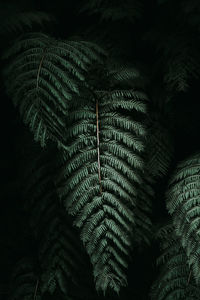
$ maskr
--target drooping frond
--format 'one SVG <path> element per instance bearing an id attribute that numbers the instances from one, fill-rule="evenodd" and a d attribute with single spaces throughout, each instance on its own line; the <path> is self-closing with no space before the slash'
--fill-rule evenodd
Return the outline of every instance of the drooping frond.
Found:
<path id="1" fill-rule="evenodd" d="M 161 256 L 157 259 L 157 264 L 161 266 L 159 277 L 153 285 L 151 292 L 151 300 L 172 300 L 176 299 L 183 300 L 185 299 L 190 300 L 195 300 L 199 299 L 200 293 L 200 288 L 196 284 L 188 264 L 188 260 L 184 250 L 181 245 L 179 238 L 175 234 L 173 224 L 168 224 L 160 229 L 158 236 L 161 242 L 161 246 L 162 252 Z"/>
<path id="2" fill-rule="evenodd" d="M 200 250 L 199 245 L 200 239 L 199 235 L 200 229 L 200 175 L 199 176 L 200 168 L 200 155 L 197 154 L 190 157 L 179 164 L 176 169 L 172 177 L 170 182 L 169 187 L 167 194 L 167 208 L 169 212 L 172 216 L 174 226 L 177 234 L 180 238 L 181 243 L 185 251 L 188 258 L 188 262 L 190 266 L 197 284 L 200 282 Z"/>
<path id="3" fill-rule="evenodd" d="M 89 14 L 95 14 L 100 15 L 101 21 L 109 20 L 114 21 L 126 21 L 135 22 L 135 20 L 139 19 L 141 16 L 143 12 L 143 5 L 142 1 L 136 1 L 138 0 L 132 1 L 130 0 L 118 1 L 94 0 L 96 1 L 90 0 L 82 7 L 81 12 L 86 12 Z"/>
<path id="4" fill-rule="evenodd" d="M 184 92 L 188 90 L 191 79 L 195 79 L 200 77 L 200 63 L 198 55 L 198 48 L 193 45 L 193 40 L 189 38 L 186 39 L 185 35 L 175 35 L 172 41 L 171 36 L 168 40 L 168 44 L 172 46 L 171 47 L 164 58 L 164 60 L 166 56 L 166 61 L 164 78 L 164 82 L 169 90 L 172 91 Z"/>
<path id="5" fill-rule="evenodd" d="M 146 153 L 147 159 L 146 157 L 147 164 L 146 168 L 151 175 L 156 178 L 159 177 L 163 177 L 167 172 L 168 171 L 173 158 L 174 152 L 173 145 L 171 137 L 169 133 L 169 129 L 162 124 L 160 120 L 155 118 L 150 118 L 152 119 L 148 121 L 148 132 L 146 144 Z"/>
<path id="6" fill-rule="evenodd" d="M 131 241 L 135 224 L 135 219 L 133 210 L 137 205 L 138 186 L 142 183 L 142 171 L 144 167 L 143 159 L 144 145 L 143 140 L 146 133 L 145 127 L 141 124 L 146 112 L 146 103 L 147 97 L 145 93 L 136 89 L 112 89 L 111 91 L 103 90 L 93 90 L 87 99 L 81 98 L 78 104 L 74 102 L 71 107 L 67 125 L 67 132 L 68 152 L 63 152 L 63 167 L 57 180 L 59 194 L 68 212 L 75 217 L 74 225 L 81 229 L 81 238 L 93 264 L 96 289 L 105 292 L 111 288 L 118 293 L 121 287 L 127 284 L 125 272 L 127 265 L 129 252 L 131 248 Z"/>
<path id="7" fill-rule="evenodd" d="M 83 248 L 76 230 L 73 228 L 71 220 L 59 203 L 53 180 L 56 172 L 54 163 L 56 156 L 56 151 L 48 148 L 41 152 L 37 150 L 35 159 L 30 161 L 30 166 L 27 165 L 23 183 L 24 189 L 25 207 L 27 212 L 29 212 L 30 224 L 38 244 L 38 257 L 41 269 L 40 273 L 41 281 L 40 285 L 42 293 L 47 292 L 51 294 L 55 293 L 56 289 L 61 291 L 69 299 L 79 293 L 81 299 L 87 294 L 88 300 L 93 291 L 89 283 L 90 273 L 89 261 Z"/>
<path id="8" fill-rule="evenodd" d="M 85 75 L 90 65 L 96 63 L 101 63 L 104 55 L 104 51 L 94 44 L 89 42 L 81 41 L 60 41 L 41 33 L 30 33 L 22 36 L 4 55 L 4 59 L 8 58 L 11 62 L 6 66 L 4 74 L 8 95 L 12 98 L 14 105 L 18 107 L 21 116 L 25 124 L 28 124 L 34 135 L 35 140 L 40 142 L 43 147 L 49 139 L 55 141 L 59 147 L 65 147 L 66 120 L 68 113 L 69 102 L 73 100 L 73 96 L 79 94 L 80 89 L 79 86 L 84 85 Z"/>
<path id="9" fill-rule="evenodd" d="M 36 269 L 35 264 L 30 258 L 25 258 L 21 260 L 20 260 L 17 265 L 16 265 L 12 275 L 11 282 L 9 300 L 41 300 L 40 282 L 39 277 L 36 273 Z"/>
<path id="10" fill-rule="evenodd" d="M 137 204 L 134 210 L 135 219 L 135 223 L 133 237 L 133 241 L 135 244 L 143 245 L 145 244 L 149 246 L 153 237 L 153 227 L 151 219 L 152 215 L 152 207 L 153 199 L 155 195 L 153 188 L 154 181 L 147 171 L 145 172 L 143 176 L 143 182 L 139 187 L 138 189 Z"/>
<path id="11" fill-rule="evenodd" d="M 11 5 L 4 2 L 0 4 L 0 17 L 1 21 L 0 28 L 0 37 L 7 37 L 7 35 L 14 34 L 18 34 L 26 31 L 31 29 L 36 25 L 40 25 L 38 26 L 42 27 L 46 24 L 51 23 L 55 23 L 55 18 L 51 15 L 41 11 L 22 11 Z"/>

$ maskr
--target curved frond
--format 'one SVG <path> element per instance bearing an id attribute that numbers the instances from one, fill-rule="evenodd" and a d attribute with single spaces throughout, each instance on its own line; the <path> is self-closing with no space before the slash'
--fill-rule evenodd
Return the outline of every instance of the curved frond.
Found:
<path id="1" fill-rule="evenodd" d="M 197 283 L 200 281 L 200 252 L 199 245 L 200 237 L 199 239 L 200 225 L 200 174 L 199 176 L 200 168 L 200 157 L 198 153 L 185 160 L 178 165 L 172 177 L 170 182 L 169 187 L 167 194 L 167 207 L 169 212 L 172 216 L 174 226 L 177 234 L 180 238 L 181 243 L 186 252 L 188 259 L 189 265 L 190 265 L 195 279 Z"/>
<path id="2" fill-rule="evenodd" d="M 94 0 L 96 1 L 89 0 L 82 8 L 80 12 L 86 12 L 89 14 L 95 14 L 100 15 L 101 21 L 109 20 L 112 21 L 120 21 L 127 20 L 127 18 L 129 22 L 135 22 L 135 20 L 139 19 L 141 16 L 143 12 L 143 3 L 140 2 L 142 1 L 134 1 L 134 4 L 132 1 L 128 0 L 124 0 L 123 2 L 117 1 L 110 1 L 108 2 L 104 0 Z"/>
<path id="3" fill-rule="evenodd" d="M 42 293 L 48 292 L 53 295 L 57 289 L 66 295 L 67 299 L 72 299 L 69 297 L 76 295 L 77 286 L 82 292 L 82 298 L 86 292 L 92 294 L 93 290 L 89 283 L 90 273 L 89 261 L 80 242 L 79 237 L 75 229 L 73 228 L 71 220 L 59 203 L 53 180 L 56 172 L 54 162 L 56 155 L 55 149 L 48 150 L 44 149 L 43 151 L 36 151 L 36 157 L 30 162 L 30 166 L 26 166 L 26 171 L 24 175 L 24 187 L 25 209 L 29 212 L 30 224 L 38 244 L 38 256 L 41 270 L 41 276 L 40 285 Z"/>
<path id="4" fill-rule="evenodd" d="M 18 262 L 12 274 L 10 291 L 9 300 L 30 300 L 35 299 L 40 300 L 42 299 L 41 295 L 40 286 L 40 280 L 38 275 L 36 275 L 36 269 L 35 264 L 33 260 L 29 258 L 24 258 Z"/>
<path id="5" fill-rule="evenodd" d="M 139 91 L 133 89 L 125 90 L 121 89 L 113 91 L 99 90 L 94 90 L 88 99 L 87 105 L 80 100 L 78 106 L 71 107 L 67 125 L 68 129 L 67 133 L 68 151 L 63 152 L 63 166 L 57 179 L 58 192 L 68 212 L 75 217 L 74 225 L 81 230 L 81 238 L 93 265 L 93 271 L 96 284 L 96 289 L 105 292 L 111 288 L 118 293 L 121 286 L 125 286 L 127 282 L 125 271 L 128 265 L 128 256 L 131 248 L 133 232 L 135 222 L 134 209 L 137 205 L 138 185 L 142 183 L 142 173 L 144 166 L 143 158 L 144 146 L 143 141 L 146 131 L 140 120 L 141 116 L 145 117 L 147 96 L 141 97 Z"/>
<path id="6" fill-rule="evenodd" d="M 152 287 L 151 294 L 151 300 L 172 300 L 176 299 L 185 300 L 183 299 L 191 300 L 195 300 L 199 299 L 200 292 L 200 288 L 196 284 L 192 275 L 188 264 L 188 260 L 184 250 L 182 247 L 179 239 L 176 235 L 174 231 L 174 227 L 170 224 L 160 229 L 158 236 L 161 241 L 161 246 L 162 252 L 161 256 L 157 259 L 157 264 L 162 266 L 161 267 L 160 273 L 159 277 Z"/>
<path id="7" fill-rule="evenodd" d="M 68 111 L 69 103 L 75 95 L 79 94 L 79 86 L 84 84 L 85 76 L 89 66 L 92 64 L 103 61 L 104 51 L 92 43 L 83 41 L 60 41 L 41 33 L 30 33 L 22 36 L 4 55 L 4 59 L 8 58 L 11 62 L 5 69 L 4 76 L 8 95 L 12 98 L 14 105 L 18 107 L 21 116 L 25 124 L 28 124 L 34 135 L 35 140 L 40 142 L 43 147 L 49 139 L 55 141 L 58 147 L 65 147 L 66 119 L 68 115 Z"/>
<path id="8" fill-rule="evenodd" d="M 33 28 L 33 26 L 38 25 L 41 27 L 46 23 L 55 23 L 55 21 L 54 17 L 44 12 L 37 11 L 17 12 L 8 12 L 6 15 L 3 10 L 4 14 L 3 18 L 1 18 L 0 33 L 1 38 L 2 36 L 4 37 L 9 34 L 18 33 L 18 34 L 24 32 Z"/>
<path id="9" fill-rule="evenodd" d="M 163 126 L 159 120 L 151 120 L 148 125 L 148 134 L 146 144 L 147 154 L 146 152 L 147 160 L 147 168 L 150 174 L 154 177 L 162 177 L 167 174 L 167 170 L 168 171 L 173 158 L 174 152 L 173 145 L 170 134 L 169 135 L 169 130 Z"/>

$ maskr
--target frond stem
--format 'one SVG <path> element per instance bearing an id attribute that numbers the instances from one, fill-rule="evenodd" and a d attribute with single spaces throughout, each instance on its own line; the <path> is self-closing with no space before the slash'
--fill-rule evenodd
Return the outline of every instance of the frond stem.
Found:
<path id="1" fill-rule="evenodd" d="M 39 279 L 37 279 L 36 285 L 34 293 L 34 298 L 32 299 L 36 300 L 37 292 L 39 283 Z"/>
<path id="2" fill-rule="evenodd" d="M 192 271 L 190 271 L 187 282 L 187 286 L 188 286 L 191 278 Z"/>
<path id="3" fill-rule="evenodd" d="M 44 53 L 42 57 L 39 65 L 37 75 L 36 84 L 36 88 L 38 88 L 39 84 L 39 78 L 42 66 L 43 61 L 45 57 L 46 53 L 45 53 Z M 45 47 L 44 52 L 45 52 L 46 49 Z"/>

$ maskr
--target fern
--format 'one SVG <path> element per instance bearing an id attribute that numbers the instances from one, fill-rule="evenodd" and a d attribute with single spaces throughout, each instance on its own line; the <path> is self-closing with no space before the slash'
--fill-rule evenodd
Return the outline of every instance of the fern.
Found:
<path id="1" fill-rule="evenodd" d="M 1 9 L 0 18 L 1 16 L 0 35 L 2 37 L 7 37 L 7 35 L 15 34 L 17 33 L 18 34 L 26 31 L 32 29 L 35 25 L 39 25 L 40 27 L 44 27 L 45 24 L 50 23 L 55 23 L 55 19 L 53 16 L 41 11 L 27 11 L 23 12 L 13 8 L 1 3 Z"/>
<path id="2" fill-rule="evenodd" d="M 14 105 L 18 107 L 20 113 L 24 123 L 29 125 L 31 131 L 33 132 L 35 140 L 40 142 L 43 147 L 49 139 L 55 141 L 58 147 L 65 147 L 66 120 L 68 113 L 69 102 L 72 101 L 74 95 L 79 94 L 80 90 L 79 85 L 84 85 L 85 75 L 90 65 L 96 62 L 101 63 L 105 52 L 93 43 L 81 41 L 60 41 L 41 33 L 30 33 L 22 36 L 4 55 L 4 59 L 9 58 L 11 61 L 5 70 L 5 78 L 8 95 L 12 98 Z"/>
<path id="3" fill-rule="evenodd" d="M 159 277 L 152 287 L 151 296 L 151 300 L 169 300 L 180 299 L 195 300 L 199 299 L 200 291 L 199 286 L 197 286 L 192 275 L 188 264 L 188 260 L 179 240 L 174 231 L 174 227 L 170 224 L 161 228 L 158 234 L 158 237 L 161 241 L 161 247 L 163 252 L 157 261 L 158 265 L 162 265 Z"/>
<path id="4" fill-rule="evenodd" d="M 137 202 L 137 206 L 134 210 L 134 214 L 135 222 L 133 237 L 133 244 L 139 245 L 140 246 L 145 244 L 148 246 L 150 245 L 152 240 L 153 234 L 153 228 L 151 219 L 152 215 L 152 205 L 153 199 L 155 195 L 153 187 L 154 181 L 150 176 L 148 172 L 146 170 L 146 172 L 143 176 L 143 184 L 141 184 L 138 190 Z"/>
<path id="5" fill-rule="evenodd" d="M 155 112 L 149 119 L 147 123 L 148 129 L 148 134 L 146 144 L 147 153 L 146 154 L 147 165 L 146 167 L 150 174 L 155 178 L 162 177 L 167 174 L 173 158 L 174 154 L 173 144 L 171 138 L 170 133 L 166 125 L 162 124 L 160 117 L 161 113 Z"/>
<path id="6" fill-rule="evenodd" d="M 11 282 L 11 291 L 9 296 L 9 300 L 41 300 L 41 296 L 40 285 L 39 276 L 36 275 L 35 264 L 33 260 L 29 258 L 24 258 L 17 263 L 13 272 Z"/>
<path id="7" fill-rule="evenodd" d="M 174 36 L 174 41 L 167 41 L 171 45 L 175 44 L 173 49 L 170 49 L 170 53 L 168 55 L 167 65 L 165 67 L 164 83 L 165 83 L 168 89 L 172 91 L 183 92 L 187 91 L 190 85 L 191 79 L 195 79 L 199 78 L 200 74 L 200 64 L 198 56 L 198 50 L 190 45 L 194 42 L 189 39 L 187 41 L 185 35 L 181 36 Z"/>
<path id="8" fill-rule="evenodd" d="M 199 182 L 200 160 L 199 153 L 190 157 L 182 162 L 178 165 L 174 174 L 171 179 L 169 186 L 169 189 L 167 193 L 167 207 L 170 214 L 172 215 L 173 221 L 177 234 L 180 238 L 181 243 L 186 252 L 188 259 L 189 265 L 190 265 L 195 279 L 198 284 L 200 278 L 199 274 L 200 268 L 199 236 L 200 222 L 200 212 L 199 208 L 200 200 L 200 186 Z"/>
<path id="9" fill-rule="evenodd" d="M 138 19 L 142 17 L 141 16 L 143 12 L 143 5 L 142 1 L 136 1 L 126 0 L 122 2 L 120 1 L 115 1 L 95 0 L 96 1 L 89 0 L 82 8 L 80 12 L 86 12 L 89 14 L 96 14 L 100 15 L 101 22 L 102 21 L 108 20 L 113 21 L 124 21 L 134 22 Z"/>
<path id="10" fill-rule="evenodd" d="M 131 247 L 131 239 L 135 222 L 133 210 L 137 205 L 137 190 L 142 181 L 143 160 L 142 155 L 144 148 L 143 140 L 146 130 L 139 120 L 146 112 L 146 103 L 147 96 L 143 93 L 136 89 L 117 89 L 111 91 L 103 90 L 92 90 L 89 98 L 80 98 L 79 103 L 72 103 L 67 125 L 67 132 L 68 152 L 63 152 L 63 167 L 57 180 L 59 194 L 68 212 L 75 217 L 74 225 L 81 229 L 81 239 L 89 255 L 94 268 L 93 272 L 96 284 L 96 289 L 105 292 L 110 288 L 118 293 L 121 286 L 125 286 L 127 282 L 125 271 L 128 257 Z"/>
<path id="11" fill-rule="evenodd" d="M 44 150 L 42 151 L 35 151 L 35 158 L 31 160 L 25 169 L 23 184 L 26 211 L 29 212 L 30 224 L 38 244 L 38 253 L 41 272 L 40 286 L 42 293 L 47 292 L 51 294 L 55 293 L 56 289 L 60 290 L 69 299 L 76 294 L 77 286 L 81 293 L 80 298 L 84 298 L 86 292 L 92 294 L 93 290 L 89 283 L 89 265 L 87 265 L 88 259 L 81 247 L 77 233 L 71 224 L 71 220 L 64 212 L 58 201 L 53 180 L 56 173 L 54 163 L 56 155 L 55 149 Z"/>

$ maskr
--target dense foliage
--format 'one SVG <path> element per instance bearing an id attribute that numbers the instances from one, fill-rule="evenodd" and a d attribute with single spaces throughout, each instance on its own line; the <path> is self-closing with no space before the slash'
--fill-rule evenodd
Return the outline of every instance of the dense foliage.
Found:
<path id="1" fill-rule="evenodd" d="M 7 121 L 1 123 L 6 129 L 4 139 L 13 145 L 2 150 L 2 168 L 6 168 L 2 182 L 2 201 L 7 213 L 2 219 L 9 224 L 9 231 L 2 233 L 2 246 L 8 250 L 5 261 L 12 257 L 9 266 L 4 267 L 6 276 L 2 282 L 2 292 L 8 300 L 65 299 L 73 300 L 86 299 L 150 299 L 154 300 L 187 299 L 198 299 L 200 295 L 200 174 L 200 144 L 198 140 L 199 112 L 200 107 L 195 95 L 199 88 L 200 70 L 199 40 L 200 20 L 200 5 L 198 1 L 178 1 L 166 0 L 154 1 L 134 0 L 114 1 L 96 0 L 83 2 L 78 0 L 66 3 L 59 0 L 55 9 L 53 2 L 37 1 L 1 3 L 1 25 L 0 23 L 2 99 L 6 101 L 5 108 Z M 6 173 L 13 173 L 6 179 Z"/>

